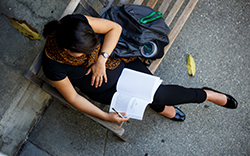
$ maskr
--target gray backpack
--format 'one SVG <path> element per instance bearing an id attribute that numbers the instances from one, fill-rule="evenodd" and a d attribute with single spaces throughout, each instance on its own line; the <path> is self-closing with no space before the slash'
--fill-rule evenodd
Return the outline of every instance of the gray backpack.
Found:
<path id="1" fill-rule="evenodd" d="M 112 7 L 104 13 L 101 17 L 107 19 L 111 20 L 121 25 L 123 29 L 121 36 L 116 47 L 110 57 L 116 58 L 123 57 L 144 57 L 152 59 L 161 58 L 164 53 L 164 47 L 169 43 L 168 34 L 170 31 L 169 27 L 165 23 L 160 12 L 155 11 L 151 8 L 146 6 L 136 5 L 124 5 L 122 6 L 116 6 Z"/>

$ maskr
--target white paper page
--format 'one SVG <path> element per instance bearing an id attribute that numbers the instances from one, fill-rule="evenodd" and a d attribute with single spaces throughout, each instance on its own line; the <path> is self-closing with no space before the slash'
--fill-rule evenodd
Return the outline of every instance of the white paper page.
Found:
<path id="1" fill-rule="evenodd" d="M 140 72 L 135 71 L 130 69 L 125 68 L 122 73 L 118 81 L 117 90 L 119 92 L 129 94 L 137 97 L 151 102 L 153 101 L 153 97 L 155 92 L 161 83 L 163 81 L 158 77 L 154 76 Z"/>
<path id="2" fill-rule="evenodd" d="M 133 97 L 130 102 L 127 112 L 126 117 L 129 117 L 135 119 L 142 120 L 143 118 L 144 112 L 146 107 L 149 103 L 149 101 L 141 100 L 143 99 L 135 98 Z"/>
<path id="3" fill-rule="evenodd" d="M 132 119 L 142 120 L 144 112 L 146 107 L 149 103 L 149 101 L 147 101 L 133 97 L 129 95 L 123 94 L 116 92 L 113 97 L 112 100 L 110 107 L 109 112 L 115 112 L 111 109 L 114 108 L 119 112 L 126 112 L 126 113 L 125 117 L 134 118 Z"/>

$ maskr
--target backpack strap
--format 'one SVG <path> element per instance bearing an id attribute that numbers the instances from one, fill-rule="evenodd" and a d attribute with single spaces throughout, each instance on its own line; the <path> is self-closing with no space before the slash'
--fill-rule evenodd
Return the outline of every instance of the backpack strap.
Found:
<path id="1" fill-rule="evenodd" d="M 162 13 L 158 11 L 156 11 L 152 12 L 150 15 L 143 17 L 140 21 L 141 23 L 146 24 L 147 23 L 155 20 L 162 17 Z M 151 18 L 154 14 L 156 14 L 157 12 L 158 16 Z"/>

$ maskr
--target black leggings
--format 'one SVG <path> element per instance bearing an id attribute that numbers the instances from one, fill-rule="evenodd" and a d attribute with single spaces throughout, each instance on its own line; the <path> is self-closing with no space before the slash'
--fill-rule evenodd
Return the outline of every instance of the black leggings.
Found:
<path id="1" fill-rule="evenodd" d="M 155 93 L 153 102 L 149 105 L 151 108 L 157 112 L 162 112 L 167 104 L 167 106 L 172 106 L 181 104 L 194 103 L 201 103 L 205 101 L 206 99 L 206 94 L 204 90 L 196 88 L 186 88 L 181 86 L 175 85 L 160 85 L 160 86 Z M 116 92 L 116 86 L 115 86 L 100 94 L 96 95 L 89 95 L 89 97 L 96 101 L 100 102 L 104 104 L 110 104 L 114 93 Z M 144 64 L 138 59 L 137 60 L 130 62 L 124 66 L 128 68 L 146 73 L 151 74 L 152 74 Z"/>
<path id="2" fill-rule="evenodd" d="M 149 106 L 154 110 L 158 112 L 162 112 L 164 110 L 165 106 L 165 105 L 169 106 L 180 105 L 178 104 L 197 103 L 201 103 L 205 101 L 206 99 L 206 93 L 202 89 L 194 88 L 185 88 L 181 86 L 175 85 L 161 85 L 155 94 L 153 102 Z"/>

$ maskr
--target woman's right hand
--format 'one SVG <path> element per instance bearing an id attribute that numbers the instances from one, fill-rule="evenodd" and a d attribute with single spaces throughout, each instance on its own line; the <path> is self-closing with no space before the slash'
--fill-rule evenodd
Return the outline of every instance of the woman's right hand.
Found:
<path id="1" fill-rule="evenodd" d="M 116 113 L 114 112 L 110 112 L 110 114 L 109 112 L 106 120 L 118 123 L 124 122 L 129 120 L 131 118 L 126 117 L 122 118 Z M 124 116 L 125 115 L 127 114 L 123 112 L 119 113 Z"/>

